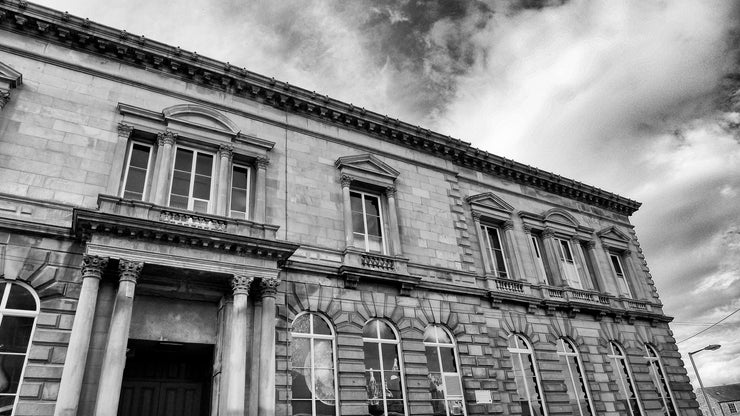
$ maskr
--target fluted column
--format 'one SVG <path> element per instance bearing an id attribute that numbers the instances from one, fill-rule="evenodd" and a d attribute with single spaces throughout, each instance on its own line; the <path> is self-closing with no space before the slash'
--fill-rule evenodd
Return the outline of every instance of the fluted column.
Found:
<path id="1" fill-rule="evenodd" d="M 229 145 L 220 145 L 218 152 L 219 162 L 218 183 L 216 184 L 217 188 L 216 211 L 218 215 L 228 216 L 229 212 L 228 202 L 229 184 L 229 176 L 233 151 L 233 146 Z"/>
<path id="2" fill-rule="evenodd" d="M 255 188 L 254 197 L 255 195 L 253 221 L 260 223 L 264 223 L 266 219 L 266 170 L 269 163 L 269 159 L 263 157 L 256 160 L 256 165 L 257 169 L 255 181 Z"/>
<path id="3" fill-rule="evenodd" d="M 125 365 L 127 344 L 133 305 L 133 300 L 136 283 L 144 263 L 119 259 L 119 284 L 114 305 L 100 378 L 95 411 L 95 416 L 116 416 L 118 408 L 123 374 Z"/>
<path id="4" fill-rule="evenodd" d="M 252 338 L 251 358 L 250 379 L 250 386 L 248 408 L 248 416 L 257 416 L 259 409 L 259 386 L 261 382 L 260 372 L 261 364 L 260 350 L 261 342 L 262 314 L 262 302 L 261 293 L 254 297 L 253 331 Z"/>
<path id="5" fill-rule="evenodd" d="M 388 204 L 389 231 L 392 245 L 392 254 L 398 256 L 402 255 L 402 250 L 401 246 L 399 230 L 395 197 L 396 197 L 396 187 L 387 187 L 385 191 Z"/>
<path id="6" fill-rule="evenodd" d="M 563 279 L 560 268 L 559 255 L 559 249 L 556 245 L 557 243 L 554 238 L 554 231 L 547 227 L 542 233 L 543 243 L 546 255 L 547 264 L 551 274 L 552 280 L 551 284 L 558 286 L 563 286 Z"/>
<path id="7" fill-rule="evenodd" d="M 168 131 L 157 134 L 158 150 L 158 155 L 161 155 L 157 169 L 156 188 L 153 199 L 155 204 L 164 206 L 167 202 L 169 192 L 168 188 L 170 172 L 172 168 L 174 153 L 174 146 L 177 138 L 177 134 Z"/>
<path id="8" fill-rule="evenodd" d="M 346 248 L 353 247 L 354 236 L 353 235 L 353 229 L 351 205 L 350 190 L 350 186 L 353 179 L 347 175 L 342 175 L 341 179 L 344 223 L 345 229 L 345 240 Z"/>
<path id="9" fill-rule="evenodd" d="M 100 280 L 103 272 L 108 262 L 108 258 L 84 254 L 82 261 L 81 269 L 82 279 L 82 286 L 76 310 L 60 385 L 55 410 L 55 416 L 76 416 L 89 346 Z"/>
<path id="10" fill-rule="evenodd" d="M 261 292 L 263 300 L 260 351 L 260 378 L 259 395 L 260 399 L 258 416 L 275 416 L 275 351 L 274 347 L 275 343 L 275 301 L 279 280 L 275 277 L 261 280 Z"/>
<path id="11" fill-rule="evenodd" d="M 253 277 L 242 275 L 233 275 L 231 282 L 233 293 L 232 324 L 229 329 L 230 335 L 230 342 L 227 360 L 227 364 L 229 368 L 226 388 L 227 392 L 225 415 L 230 416 L 243 416 L 245 411 L 246 377 L 247 333 L 247 318 L 248 296 Z"/>

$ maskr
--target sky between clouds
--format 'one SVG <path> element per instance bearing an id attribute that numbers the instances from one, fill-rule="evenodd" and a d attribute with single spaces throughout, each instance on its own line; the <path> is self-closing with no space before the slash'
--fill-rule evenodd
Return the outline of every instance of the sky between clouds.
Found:
<path id="1" fill-rule="evenodd" d="M 679 342 L 740 308 L 740 23 L 740 6 L 731 1 L 535 1 L 382 0 L 370 2 L 336 0 L 272 1 L 212 0 L 131 0 L 102 4 L 97 0 L 40 0 L 40 4 L 231 63 L 268 76 L 471 142 L 476 147 L 615 192 L 644 203 L 632 218 L 667 313 L 675 317 L 674 334 Z M 705 333 L 680 344 L 690 376 L 694 376 L 685 354 L 711 343 L 723 344 L 721 350 L 695 355 L 705 386 L 740 382 L 740 317 L 738 313 Z"/>

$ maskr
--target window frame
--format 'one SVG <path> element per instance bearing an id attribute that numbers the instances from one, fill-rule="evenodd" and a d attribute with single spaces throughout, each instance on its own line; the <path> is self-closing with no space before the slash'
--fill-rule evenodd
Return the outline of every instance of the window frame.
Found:
<path id="1" fill-rule="evenodd" d="M 31 328 L 24 354 L 18 353 L 6 352 L 0 353 L 1 356 L 11 355 L 16 356 L 23 355 L 23 360 L 21 370 L 19 375 L 17 388 L 15 393 L 0 393 L 0 396 L 13 397 L 13 402 L 11 409 L 10 416 L 14 415 L 17 407 L 21 388 L 24 380 L 26 370 L 28 366 L 29 352 L 34 339 L 35 332 L 37 328 L 37 322 L 40 311 L 40 299 L 35 291 L 31 286 L 22 281 L 14 280 L 0 279 L 0 283 L 6 283 L 0 299 L 0 327 L 2 326 L 2 322 L 6 316 L 15 317 L 32 318 Z M 7 305 L 12 285 L 17 285 L 30 293 L 34 300 L 35 306 L 35 310 L 8 309 Z"/>
<path id="2" fill-rule="evenodd" d="M 133 153 L 133 149 L 135 145 L 143 146 L 149 148 L 149 154 L 147 160 L 147 165 L 146 172 L 144 176 L 144 181 L 141 199 L 135 199 L 141 201 L 145 201 L 149 200 L 149 196 L 151 183 L 151 178 L 154 169 L 153 162 L 156 161 L 155 154 L 155 147 L 150 143 L 134 138 L 128 141 L 127 148 L 126 159 L 124 165 L 122 182 L 120 187 L 119 196 L 125 199 L 133 199 L 131 198 L 126 198 L 126 189 L 129 177 L 131 166 L 131 160 Z"/>
<path id="3" fill-rule="evenodd" d="M 569 287 L 580 290 L 584 290 L 583 276 L 579 270 L 580 259 L 577 259 L 577 254 L 574 250 L 571 240 L 556 235 L 554 239 L 558 248 L 558 257 L 564 273 L 563 280 L 567 283 Z M 573 275 L 572 277 L 574 280 L 569 279 L 567 269 L 572 269 Z M 573 283 L 577 281 L 578 285 L 574 287 Z M 564 249 L 564 248 L 567 248 L 567 254 Z"/>
<path id="4" fill-rule="evenodd" d="M 252 194 L 251 196 L 253 185 L 252 186 L 253 170 L 253 166 L 243 163 L 231 162 L 231 172 L 229 184 L 229 191 L 227 204 L 228 208 L 227 216 L 230 218 L 250 220 L 252 213 Z M 246 211 L 243 218 L 235 217 L 233 214 L 232 206 L 234 187 L 234 172 L 236 168 L 247 169 L 247 177 L 246 200 L 245 207 Z"/>
<path id="5" fill-rule="evenodd" d="M 511 356 L 514 374 L 515 383 L 516 385 L 516 366 L 519 365 L 519 370 L 524 378 L 525 374 L 524 367 L 524 363 L 522 359 L 522 355 L 528 355 L 534 378 L 535 386 L 539 391 L 540 400 L 537 403 L 541 410 L 542 416 L 548 416 L 549 414 L 540 376 L 534 349 L 527 337 L 519 333 L 514 333 L 509 336 L 509 345 L 507 348 Z M 532 394 L 529 390 L 529 384 L 525 381 L 524 390 L 527 395 L 526 399 L 529 409 L 531 415 L 541 414 L 534 411 L 532 399 Z M 520 348 L 517 342 L 511 347 L 511 340 L 521 340 L 526 348 Z M 517 361 L 515 361 L 513 355 L 517 354 Z M 520 399 L 520 406 L 522 402 Z"/>
<path id="6" fill-rule="evenodd" d="M 728 404 L 728 412 L 729 410 L 731 414 L 738 413 L 737 407 L 735 404 L 735 402 L 731 402 L 729 403 Z"/>
<path id="7" fill-rule="evenodd" d="M 536 271 L 542 282 L 552 286 L 551 278 L 547 273 L 545 252 L 543 250 L 543 245 L 541 236 L 530 231 L 528 234 L 530 244 L 529 245 L 534 261 Z"/>
<path id="8" fill-rule="evenodd" d="M 381 367 L 379 370 L 381 374 L 381 391 L 385 392 L 388 388 L 383 374 L 387 371 L 383 367 L 383 354 L 382 345 L 386 344 L 395 345 L 396 354 L 398 358 L 399 374 L 401 385 L 401 390 L 402 396 L 401 401 L 403 405 L 404 416 L 409 415 L 408 410 L 404 368 L 400 337 L 399 333 L 391 323 L 386 320 L 377 318 L 374 318 L 367 321 L 363 327 L 363 331 L 366 326 L 374 322 L 378 322 L 389 327 L 395 336 L 393 340 L 381 338 L 378 332 L 376 338 L 370 338 L 363 336 L 363 350 L 366 344 L 374 344 L 378 349 L 378 355 Z M 382 399 L 383 403 L 383 414 L 388 414 L 388 401 L 384 394 Z M 365 367 L 365 372 L 371 371 L 374 372 L 377 370 L 368 370 L 367 363 L 363 360 Z M 368 396 L 368 407 L 370 399 Z M 381 329 L 378 326 L 378 331 Z"/>
<path id="9" fill-rule="evenodd" d="M 588 380 L 580 354 L 574 342 L 567 338 L 559 338 L 557 341 L 558 345 L 556 348 L 556 352 L 559 357 L 563 357 L 567 361 L 571 358 L 575 358 L 575 364 L 578 371 L 577 377 L 579 378 L 582 387 L 586 394 L 586 407 L 585 411 L 581 408 L 580 401 L 578 401 L 578 409 L 580 416 L 595 416 L 596 414 L 590 389 L 588 384 Z M 571 387 L 574 392 L 578 392 L 576 383 L 572 369 L 569 363 L 566 363 L 567 371 L 567 375 L 570 379 Z M 568 352 L 564 346 L 569 346 L 572 352 Z M 560 344 L 563 344 L 563 351 L 560 351 Z M 566 383 L 569 381 L 566 377 Z"/>
<path id="10" fill-rule="evenodd" d="M 491 222 L 487 222 L 482 219 L 480 226 L 481 232 L 483 236 L 485 255 L 487 256 L 491 271 L 497 278 L 508 279 L 513 279 L 509 271 L 509 265 L 508 254 L 506 248 L 506 242 L 503 227 L 502 227 Z M 495 231 L 500 249 L 497 250 L 500 251 L 503 264 L 503 274 L 500 269 L 494 251 L 496 250 L 491 243 L 491 230 Z"/>
<path id="11" fill-rule="evenodd" d="M 311 359 L 311 382 L 315 387 L 315 339 L 331 340 L 333 358 L 332 362 L 333 370 L 335 416 L 340 416 L 340 407 L 338 383 L 337 356 L 337 340 L 336 331 L 331 321 L 319 313 L 308 311 L 303 311 L 295 316 L 292 320 L 289 333 L 291 338 L 291 345 L 293 338 L 303 338 L 309 340 Z M 298 333 L 294 332 L 293 323 L 303 316 L 308 316 L 310 322 L 309 333 Z M 291 386 L 290 397 L 291 415 L 293 415 L 293 401 L 306 401 L 310 400 L 311 404 L 312 416 L 317 415 L 316 406 L 316 401 L 320 401 L 314 391 L 311 391 L 311 399 L 294 399 Z M 330 330 L 330 335 L 314 333 L 314 319 L 320 319 L 324 321 Z M 292 353 L 291 346 L 289 343 L 289 362 L 292 362 Z"/>
<path id="12" fill-rule="evenodd" d="M 436 341 L 423 341 L 426 357 L 426 348 L 435 348 L 438 361 L 437 363 L 441 380 L 442 391 L 443 395 L 442 399 L 432 399 L 432 402 L 437 401 L 441 401 L 444 406 L 446 416 L 452 416 L 451 410 L 446 403 L 460 401 L 462 413 L 453 416 L 464 416 L 468 415 L 465 399 L 465 394 L 464 385 L 462 379 L 462 372 L 456 340 L 451 331 L 442 325 L 438 324 L 429 324 L 425 329 L 425 333 L 430 327 L 438 328 L 445 333 L 451 342 L 440 342 L 438 336 L 435 336 Z M 442 355 L 439 348 L 451 348 L 455 362 L 455 366 L 456 372 L 445 372 L 442 360 Z M 460 387 L 461 395 L 452 398 L 448 395 L 447 380 L 447 376 L 451 376 L 455 375 Z M 428 377 L 432 382 L 428 361 L 427 364 L 427 373 Z"/>
<path id="13" fill-rule="evenodd" d="M 641 416 L 645 415 L 642 403 L 639 396 L 637 387 L 627 355 L 623 347 L 614 340 L 609 341 L 609 352 L 607 356 L 612 366 L 612 372 L 617 378 L 616 382 L 620 392 L 624 397 L 624 401 L 627 402 L 627 410 L 630 416 Z M 632 391 L 639 413 L 635 414 L 631 405 L 629 396 L 627 396 L 628 388 Z M 620 371 L 620 364 L 625 372 Z M 622 379 L 624 374 L 627 378 L 627 380 Z"/>
<path id="14" fill-rule="evenodd" d="M 201 213 L 193 209 L 195 200 L 202 201 L 202 199 L 193 197 L 197 165 L 197 156 L 200 154 L 211 156 L 211 169 L 210 176 L 209 197 L 206 210 L 203 214 L 213 214 L 215 199 L 216 185 L 216 175 L 217 153 L 213 151 L 204 150 L 200 148 L 186 145 L 176 144 L 173 148 L 172 164 L 169 168 L 170 177 L 167 198 L 167 207 L 178 209 L 182 209 L 196 213 Z M 193 156 L 191 166 L 189 186 L 187 198 L 188 198 L 188 208 L 175 207 L 171 205 L 172 194 L 172 188 L 174 181 L 175 168 L 177 160 L 177 154 L 180 149 L 193 152 Z"/>
<path id="15" fill-rule="evenodd" d="M 645 357 L 647 365 L 652 376 L 651 379 L 659 395 L 661 401 L 669 416 L 678 416 L 678 407 L 676 404 L 674 396 L 667 378 L 664 366 L 656 348 L 649 344 L 645 344 L 646 355 Z"/>
<path id="16" fill-rule="evenodd" d="M 361 197 L 362 205 L 363 227 L 364 231 L 363 235 L 364 247 L 354 247 L 366 252 L 384 255 L 388 255 L 388 249 L 386 227 L 387 222 L 385 218 L 384 206 L 384 199 L 382 194 L 378 193 L 370 192 L 351 186 L 349 191 L 350 193 L 350 202 L 352 198 L 352 194 L 359 194 Z M 366 197 L 376 198 L 378 202 L 378 215 L 380 222 L 380 241 L 381 251 L 379 252 L 369 250 L 369 239 L 366 203 Z M 353 237 L 358 234 L 354 228 L 354 215 L 352 215 L 352 231 Z M 350 205 L 350 211 L 354 214 L 355 212 Z"/>
<path id="17" fill-rule="evenodd" d="M 610 262 L 610 268 L 616 280 L 617 286 L 620 296 L 624 296 L 625 295 L 632 299 L 635 299 L 634 292 L 630 286 L 629 277 L 623 261 L 623 255 L 610 250 L 608 254 Z M 622 273 L 617 272 L 614 261 L 615 259 Z M 620 282 L 623 283 L 624 289 L 621 287 Z"/>

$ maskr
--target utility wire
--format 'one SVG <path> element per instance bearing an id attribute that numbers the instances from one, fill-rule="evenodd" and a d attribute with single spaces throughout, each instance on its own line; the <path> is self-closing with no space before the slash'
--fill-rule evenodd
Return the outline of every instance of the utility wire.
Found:
<path id="1" fill-rule="evenodd" d="M 740 307 L 734 311 L 720 320 L 716 322 L 710 326 L 704 329 L 689 337 L 677 342 L 676 344 L 682 343 L 703 333 L 724 321 L 739 311 L 740 311 Z"/>

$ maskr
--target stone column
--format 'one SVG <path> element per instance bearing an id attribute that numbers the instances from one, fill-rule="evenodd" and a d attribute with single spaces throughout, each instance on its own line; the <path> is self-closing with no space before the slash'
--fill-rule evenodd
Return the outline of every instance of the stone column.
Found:
<path id="1" fill-rule="evenodd" d="M 108 258 L 84 254 L 81 267 L 82 281 L 82 286 L 76 310 L 60 385 L 55 410 L 55 416 L 76 416 L 89 346 L 100 280 L 103 272 L 108 262 Z"/>
<path id="2" fill-rule="evenodd" d="M 231 281 L 233 292 L 232 323 L 230 329 L 230 342 L 226 364 L 229 368 L 226 389 L 227 390 L 225 416 L 243 416 L 245 411 L 246 377 L 247 335 L 247 317 L 248 295 L 253 278 L 245 275 L 234 275 Z"/>
<path id="3" fill-rule="evenodd" d="M 167 131 L 168 132 L 158 133 L 157 137 L 158 147 L 158 154 L 162 156 L 159 159 L 159 164 L 157 167 L 156 188 L 153 200 L 156 205 L 164 205 L 168 202 L 169 189 L 168 189 L 170 173 L 171 172 L 174 155 L 174 146 L 177 138 L 177 134 Z"/>
<path id="4" fill-rule="evenodd" d="M 263 278 L 261 282 L 261 292 L 263 301 L 263 305 L 261 319 L 260 365 L 259 408 L 258 416 L 275 416 L 275 355 L 274 351 L 275 337 L 275 333 L 276 295 L 279 282 L 278 278 Z"/>
<path id="5" fill-rule="evenodd" d="M 250 386 L 248 408 L 248 416 L 258 416 L 259 406 L 259 386 L 261 382 L 260 372 L 261 362 L 260 351 L 261 341 L 262 315 L 262 302 L 261 293 L 258 293 L 254 301 L 253 327 L 251 357 L 250 380 Z"/>
<path id="6" fill-rule="evenodd" d="M 264 223 L 266 220 L 266 170 L 270 160 L 262 156 L 261 158 L 257 158 L 256 163 L 257 170 L 255 180 L 254 203 L 254 210 L 253 221 L 259 223 Z"/>
<path id="7" fill-rule="evenodd" d="M 484 234 L 483 236 L 484 231 L 481 226 L 480 220 L 481 216 L 480 213 L 474 212 L 473 211 L 472 215 L 474 222 L 476 232 L 482 256 L 482 260 L 484 267 L 484 271 L 486 275 L 491 275 L 493 272 L 493 268 L 490 262 L 489 254 L 486 247 L 485 239 Z"/>
<path id="8" fill-rule="evenodd" d="M 346 248 L 353 247 L 354 236 L 353 235 L 353 229 L 351 205 L 350 190 L 350 185 L 353 179 L 351 176 L 346 175 L 342 175 L 341 179 L 344 221 L 345 231 L 345 238 Z"/>
<path id="9" fill-rule="evenodd" d="M 127 344 L 133 305 L 133 300 L 136 283 L 144 263 L 119 259 L 119 285 L 114 305 L 100 378 L 95 411 L 95 416 L 116 416 L 119 402 L 123 373 L 125 367 Z"/>
<path id="10" fill-rule="evenodd" d="M 551 273 L 552 281 L 551 283 L 556 286 L 564 286 L 563 279 L 560 269 L 559 254 L 559 248 L 555 245 L 558 245 L 554 238 L 554 231 L 549 228 L 545 228 L 542 233 L 543 243 L 546 255 L 547 265 Z"/>
<path id="11" fill-rule="evenodd" d="M 219 164 L 218 181 L 216 185 L 217 189 L 216 208 L 215 212 L 219 215 L 225 216 L 229 216 L 228 197 L 230 189 L 229 185 L 230 181 L 230 170 L 233 151 L 233 146 L 229 145 L 221 145 L 218 150 Z"/>
<path id="12" fill-rule="evenodd" d="M 392 246 L 391 254 L 395 256 L 399 256 L 403 255 L 401 246 L 399 230 L 395 197 L 396 195 L 396 189 L 394 186 L 385 188 L 388 205 L 389 232 Z"/>
<path id="13" fill-rule="evenodd" d="M 594 289 L 600 292 L 605 292 L 606 286 L 601 273 L 596 253 L 596 242 L 593 240 L 589 240 L 585 242 L 586 248 L 584 255 L 591 266 L 590 271 L 593 276 Z"/>
<path id="14" fill-rule="evenodd" d="M 512 220 L 507 220 L 502 225 L 504 236 L 503 240 L 506 247 L 506 253 L 510 261 L 509 278 L 523 281 L 527 279 L 521 263 L 515 243 L 514 224 Z M 515 269 L 517 273 L 513 273 Z"/>

